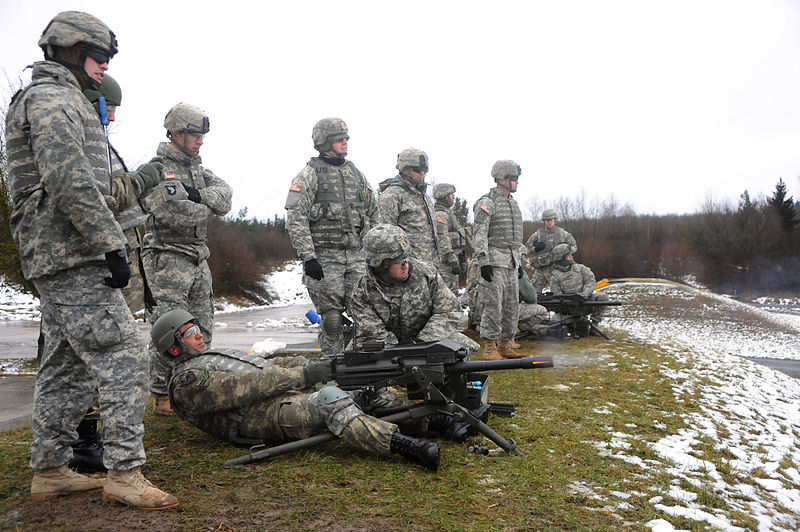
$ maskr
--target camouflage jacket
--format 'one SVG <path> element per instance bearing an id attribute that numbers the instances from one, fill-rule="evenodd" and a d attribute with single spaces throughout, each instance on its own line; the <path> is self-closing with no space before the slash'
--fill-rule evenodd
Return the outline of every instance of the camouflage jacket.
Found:
<path id="1" fill-rule="evenodd" d="M 451 207 L 435 203 L 436 227 L 441 247 L 441 255 L 445 264 L 459 263 L 459 253 L 466 248 L 467 244 L 466 232 L 459 222 Z"/>
<path id="2" fill-rule="evenodd" d="M 200 262 L 208 258 L 209 251 L 205 243 L 207 235 L 207 225 L 211 215 L 225 216 L 231 209 L 232 189 L 227 183 L 202 166 L 200 156 L 187 156 L 169 142 L 159 144 L 157 155 L 165 166 L 165 179 L 157 186 L 149 190 L 141 200 L 141 205 L 150 216 L 147 222 L 147 231 L 144 241 L 144 250 L 169 251 L 186 255 Z M 197 203 L 190 200 L 184 185 L 194 187 L 199 191 L 201 202 Z"/>
<path id="3" fill-rule="evenodd" d="M 406 281 L 392 285 L 388 285 L 379 280 L 371 270 L 362 277 L 351 301 L 351 311 L 355 326 L 354 346 L 360 349 L 365 341 L 381 341 L 389 346 L 415 339 L 428 342 L 451 337 L 457 331 L 456 315 L 454 311 L 457 301 L 436 269 L 428 263 L 412 257 L 409 262 L 409 275 Z"/>
<path id="4" fill-rule="evenodd" d="M 406 179 L 397 176 L 381 184 L 382 190 L 378 198 L 380 222 L 398 226 L 404 230 L 412 247 L 413 255 L 438 267 L 443 260 L 441 253 L 442 248 L 435 225 L 436 216 L 431 197 L 426 193 L 419 190 Z"/>
<path id="5" fill-rule="evenodd" d="M 574 263 L 567 268 L 560 265 L 556 264 L 553 270 L 550 280 L 550 285 L 551 291 L 555 294 L 581 294 L 587 298 L 595 291 L 596 280 L 594 275 L 590 268 L 582 264 Z"/>
<path id="6" fill-rule="evenodd" d="M 534 266 L 543 267 L 549 266 L 561 257 L 556 258 L 552 256 L 552 251 L 555 246 L 562 243 L 569 245 L 571 253 L 575 253 L 577 250 L 576 242 L 573 236 L 561 227 L 555 226 L 553 230 L 549 231 L 544 227 L 540 228 L 531 235 L 526 243 L 526 247 L 529 254 L 535 254 L 535 261 Z M 534 247 L 537 242 L 545 242 L 545 248 L 538 252 L 534 252 Z"/>
<path id="7" fill-rule="evenodd" d="M 473 207 L 474 225 L 473 247 L 475 252 L 474 256 L 480 266 L 488 265 L 507 268 L 516 268 L 521 265 L 521 257 L 526 251 L 522 243 L 522 220 L 520 208 L 517 203 L 510 195 L 506 197 L 500 189 L 496 187 L 491 189 L 489 193 L 478 200 Z"/>
<path id="8" fill-rule="evenodd" d="M 302 357 L 273 357 L 268 360 L 261 356 L 233 349 L 211 349 L 201 354 L 182 355 L 171 361 L 168 389 L 172 408 L 178 416 L 195 426 L 226 441 L 236 442 L 238 424 L 249 406 L 280 398 L 284 393 L 307 388 L 301 366 L 307 361 Z"/>
<path id="9" fill-rule="evenodd" d="M 109 144 L 109 151 L 111 158 L 111 166 L 112 176 L 110 197 L 106 196 L 106 202 L 108 206 L 115 214 L 116 219 L 122 228 L 127 239 L 128 249 L 135 249 L 140 247 L 140 239 L 136 229 L 144 225 L 148 216 L 143 210 L 137 199 L 142 193 L 141 188 L 138 181 L 132 177 L 120 155 L 113 146 Z"/>
<path id="10" fill-rule="evenodd" d="M 9 194 L 12 205 L 10 224 L 14 240 L 19 249 L 23 273 L 26 279 L 34 279 L 95 261 L 104 261 L 104 253 L 124 248 L 127 240 L 105 200 L 111 191 L 105 136 L 96 112 L 80 90 L 77 80 L 64 66 L 50 61 L 42 61 L 34 64 L 31 84 L 15 96 L 9 107 L 6 118 L 6 141 L 9 175 Z"/>
<path id="11" fill-rule="evenodd" d="M 357 249 L 361 248 L 361 239 L 371 227 L 377 224 L 377 207 L 373 191 L 366 179 L 350 160 L 339 166 L 329 164 L 318 157 L 314 157 L 292 181 L 285 206 L 287 210 L 286 228 L 293 246 L 301 260 L 306 261 L 316 257 L 316 248 Z"/>
<path id="12" fill-rule="evenodd" d="M 109 144 L 109 151 L 111 158 L 111 172 L 112 176 L 111 189 L 111 196 L 113 203 L 108 205 L 115 213 L 116 219 L 127 235 L 129 229 L 144 225 L 148 217 L 137 200 L 142 193 L 139 182 L 130 174 L 123 160 L 115 148 Z M 131 244 L 129 237 L 129 245 Z"/>

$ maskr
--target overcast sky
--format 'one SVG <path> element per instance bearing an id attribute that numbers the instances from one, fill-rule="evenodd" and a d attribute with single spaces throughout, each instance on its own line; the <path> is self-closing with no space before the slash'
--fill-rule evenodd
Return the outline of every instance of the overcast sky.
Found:
<path id="1" fill-rule="evenodd" d="M 347 121 L 351 135 L 349 156 L 374 185 L 395 174 L 396 153 L 413 146 L 429 153 L 431 182 L 452 182 L 470 205 L 493 185 L 489 172 L 495 159 L 515 159 L 523 169 L 517 196 L 527 219 L 532 196 L 550 206 L 559 196 L 605 199 L 612 195 L 641 213 L 689 213 L 699 211 L 707 199 L 736 201 L 745 188 L 754 196 L 771 194 L 780 176 L 797 199 L 800 193 L 800 3 L 789 0 L 651 1 L 407 1 L 155 2 L 36 1 L 0 0 L 0 67 L 14 80 L 28 64 L 43 57 L 36 43 L 47 22 L 61 10 L 82 10 L 98 16 L 117 34 L 121 52 L 111 61 L 109 71 L 123 86 L 123 101 L 110 137 L 130 167 L 148 161 L 164 138 L 163 115 L 181 100 L 205 108 L 212 124 L 201 153 L 205 165 L 234 187 L 234 213 L 243 207 L 260 218 L 281 214 L 290 182 L 314 153 L 310 134 L 318 119 L 334 115 Z"/>

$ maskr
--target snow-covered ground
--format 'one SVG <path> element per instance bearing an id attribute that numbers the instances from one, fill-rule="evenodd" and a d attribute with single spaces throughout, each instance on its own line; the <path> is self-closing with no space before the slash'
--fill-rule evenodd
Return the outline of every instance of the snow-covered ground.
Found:
<path id="1" fill-rule="evenodd" d="M 670 283 L 627 283 L 611 286 L 605 290 L 612 298 L 637 303 L 611 313 L 605 325 L 628 332 L 635 339 L 655 345 L 665 353 L 686 364 L 687 369 L 675 370 L 664 367 L 660 370 L 672 383 L 674 397 L 699 395 L 700 412 L 684 418 L 687 427 L 656 442 L 650 447 L 664 460 L 657 464 L 625 453 L 635 439 L 633 435 L 614 432 L 611 442 L 596 442 L 600 452 L 640 466 L 644 475 L 653 468 L 668 472 L 674 477 L 673 489 L 649 499 L 656 509 L 668 515 L 694 520 L 716 529 L 737 530 L 729 516 L 735 511 L 756 519 L 760 530 L 797 530 L 800 525 L 800 473 L 796 468 L 800 461 L 800 380 L 741 357 L 774 357 L 800 359 L 800 317 L 775 314 L 702 290 Z M 714 463 L 703 458 L 700 438 L 713 441 L 725 457 Z M 710 490 L 725 501 L 728 508 L 713 508 L 698 502 L 698 495 L 704 490 Z M 660 312 L 659 303 L 675 298 L 684 300 L 676 312 Z M 674 530 L 666 520 L 656 520 L 648 524 L 654 531 Z"/>

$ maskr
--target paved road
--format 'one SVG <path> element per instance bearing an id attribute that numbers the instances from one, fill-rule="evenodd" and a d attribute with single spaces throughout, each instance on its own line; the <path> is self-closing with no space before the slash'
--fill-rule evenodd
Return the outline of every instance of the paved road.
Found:
<path id="1" fill-rule="evenodd" d="M 313 305 L 297 305 L 217 315 L 213 343 L 217 345 L 245 349 L 251 348 L 253 344 L 269 338 L 286 344 L 285 352 L 304 351 L 313 351 L 317 345 L 317 327 L 308 327 L 304 315 Z M 31 422 L 34 376 L 10 376 L 0 378 L 0 432 Z M 39 321 L 0 321 L 0 359 L 32 359 L 36 358 Z M 150 325 L 142 323 L 140 327 L 144 338 L 149 338 Z M 265 326 L 266 319 L 289 324 L 281 326 Z"/>

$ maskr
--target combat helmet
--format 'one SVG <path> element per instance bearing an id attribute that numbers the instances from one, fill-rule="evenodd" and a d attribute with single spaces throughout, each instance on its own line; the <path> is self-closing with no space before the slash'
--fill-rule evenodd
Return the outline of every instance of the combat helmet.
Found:
<path id="1" fill-rule="evenodd" d="M 411 247 L 410 243 L 404 231 L 398 226 L 387 224 L 380 224 L 368 231 L 363 240 L 363 246 L 367 265 L 373 268 L 386 268 L 390 262 L 409 255 Z"/>
<path id="2" fill-rule="evenodd" d="M 183 309 L 174 309 L 161 316 L 153 325 L 150 334 L 152 342 L 159 354 L 165 354 L 170 347 L 180 342 L 180 336 L 178 332 L 181 326 L 194 321 L 195 319 L 190 313 Z"/>
<path id="3" fill-rule="evenodd" d="M 514 180 L 518 178 L 521 173 L 521 169 L 519 165 L 512 160 L 497 160 L 492 167 L 491 174 L 495 181 L 507 178 Z"/>
<path id="4" fill-rule="evenodd" d="M 80 44 L 88 48 L 94 48 L 106 52 L 110 60 L 118 51 L 117 42 L 114 32 L 104 23 L 94 16 L 87 13 L 76 11 L 65 11 L 57 15 L 50 21 L 40 37 L 38 44 L 45 54 L 45 58 L 49 59 L 53 57 L 53 47 L 69 48 Z"/>
<path id="5" fill-rule="evenodd" d="M 122 94 L 121 93 L 121 88 L 114 78 L 107 74 L 105 74 L 101 83 L 99 89 L 88 89 L 84 91 L 84 94 L 89 101 L 93 103 L 98 101 L 100 97 L 104 97 L 107 103 L 118 106 L 121 105 Z"/>
<path id="6" fill-rule="evenodd" d="M 573 253 L 572 252 L 569 245 L 565 243 L 560 243 L 553 247 L 552 254 L 557 260 L 560 260 Z"/>
<path id="7" fill-rule="evenodd" d="M 402 151 L 398 154 L 396 168 L 402 173 L 403 169 L 407 167 L 418 167 L 426 171 L 429 169 L 429 162 L 427 154 L 422 150 L 414 148 L 410 148 Z"/>
<path id="8" fill-rule="evenodd" d="M 433 198 L 439 200 L 447 197 L 450 195 L 455 193 L 456 189 L 453 185 L 446 183 L 439 183 L 434 186 L 432 192 Z"/>
<path id="9" fill-rule="evenodd" d="M 210 130 L 210 123 L 205 111 L 193 105 L 181 102 L 169 110 L 165 117 L 164 126 L 167 131 L 167 137 L 170 137 L 170 132 L 183 132 L 205 134 Z"/>
<path id="10" fill-rule="evenodd" d="M 321 153 L 325 153 L 332 150 L 332 144 L 343 139 L 349 139 L 347 124 L 341 119 L 331 117 L 322 119 L 315 124 L 312 131 L 312 139 L 314 144 L 314 148 Z"/>
<path id="11" fill-rule="evenodd" d="M 555 220 L 557 219 L 557 214 L 555 210 L 556 209 L 548 208 L 550 209 L 546 209 L 542 212 L 541 219 L 543 221 L 552 219 Z"/>

